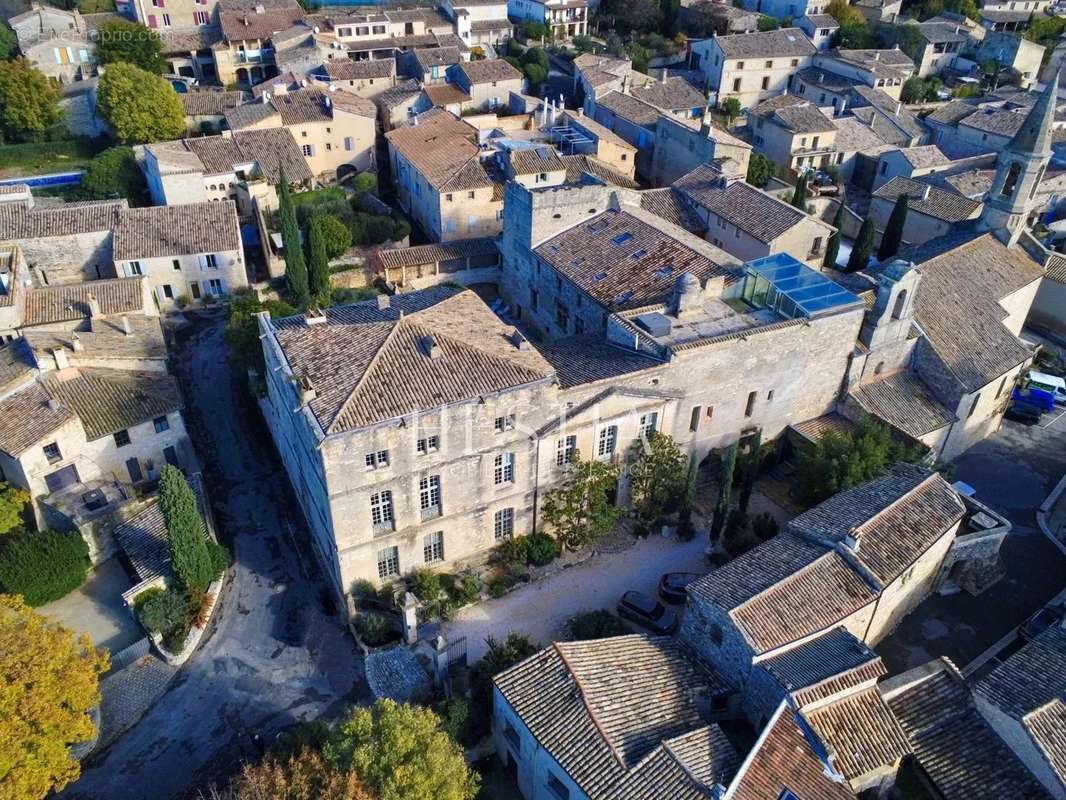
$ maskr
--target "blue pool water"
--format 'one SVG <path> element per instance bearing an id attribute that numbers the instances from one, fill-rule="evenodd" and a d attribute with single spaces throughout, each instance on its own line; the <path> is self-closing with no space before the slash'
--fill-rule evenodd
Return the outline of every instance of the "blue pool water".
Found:
<path id="1" fill-rule="evenodd" d="M 82 170 L 73 172 L 55 173 L 46 175 L 32 176 L 0 180 L 0 186 L 20 184 L 25 184 L 33 188 L 39 188 L 75 185 L 81 182 L 83 174 Z"/>

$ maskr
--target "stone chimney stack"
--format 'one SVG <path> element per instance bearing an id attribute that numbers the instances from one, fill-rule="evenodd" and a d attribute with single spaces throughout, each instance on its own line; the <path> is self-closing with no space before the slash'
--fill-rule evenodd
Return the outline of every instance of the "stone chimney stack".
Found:
<path id="1" fill-rule="evenodd" d="M 84 346 L 79 335 L 75 332 L 73 333 L 71 338 L 72 342 L 72 348 L 75 353 L 84 351 Z"/>
<path id="2" fill-rule="evenodd" d="M 121 318 L 121 324 L 124 335 L 129 336 L 133 334 L 132 328 L 128 316 L 124 315 Z"/>
<path id="3" fill-rule="evenodd" d="M 377 305 L 378 310 L 385 310 L 390 308 L 391 304 L 390 296 L 386 294 L 379 294 L 376 299 Z"/>
<path id="4" fill-rule="evenodd" d="M 57 347 L 52 350 L 52 354 L 54 359 L 56 370 L 62 370 L 69 367 L 69 361 L 65 350 L 61 347 Z"/>

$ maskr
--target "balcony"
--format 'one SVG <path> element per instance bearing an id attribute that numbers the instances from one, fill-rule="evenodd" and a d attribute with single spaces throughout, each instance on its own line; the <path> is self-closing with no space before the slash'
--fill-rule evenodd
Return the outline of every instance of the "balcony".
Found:
<path id="1" fill-rule="evenodd" d="M 258 50 L 237 50 L 237 62 L 241 64 L 259 64 L 273 61 L 274 53 L 274 49 L 265 47 Z"/>

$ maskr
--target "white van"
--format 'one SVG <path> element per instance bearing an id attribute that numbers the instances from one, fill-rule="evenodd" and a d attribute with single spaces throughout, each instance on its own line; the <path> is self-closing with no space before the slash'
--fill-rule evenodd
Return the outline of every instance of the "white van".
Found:
<path id="1" fill-rule="evenodd" d="M 1033 370 L 1030 370 L 1027 377 L 1030 385 L 1034 387 L 1048 392 L 1052 394 L 1057 404 L 1066 404 L 1066 379 Z"/>

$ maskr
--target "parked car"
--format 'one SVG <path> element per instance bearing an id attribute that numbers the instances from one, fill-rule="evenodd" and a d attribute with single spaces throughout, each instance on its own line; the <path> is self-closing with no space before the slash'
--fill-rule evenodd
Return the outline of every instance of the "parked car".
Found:
<path id="1" fill-rule="evenodd" d="M 1055 406 L 1054 396 L 1051 392 L 1040 389 L 1030 384 L 1027 388 L 1023 389 L 1019 388 L 1014 389 L 1011 396 L 1013 401 L 1036 407 L 1042 412 L 1050 412 L 1054 410 Z"/>
<path id="2" fill-rule="evenodd" d="M 654 633 L 662 635 L 670 635 L 676 631 L 678 624 L 678 619 L 675 613 L 653 598 L 641 592 L 629 591 L 623 595 L 616 608 L 618 615 L 645 628 Z"/>
<path id="3" fill-rule="evenodd" d="M 1050 393 L 1057 404 L 1066 404 L 1066 379 L 1056 376 L 1034 370 L 1030 370 L 1027 376 L 1028 380 L 1028 384 L 1027 388 L 1034 389 L 1038 389 Z"/>
<path id="4" fill-rule="evenodd" d="M 1025 402 L 1017 401 L 1013 401 L 1008 407 L 1004 415 L 1007 418 L 1025 425 L 1033 425 L 1039 423 L 1042 415 L 1042 410 L 1034 405 Z"/>
<path id="5" fill-rule="evenodd" d="M 1019 635 L 1025 641 L 1030 641 L 1044 631 L 1058 624 L 1066 614 L 1066 608 L 1060 604 L 1055 606 L 1046 606 L 1035 613 L 1020 626 Z"/>
<path id="6" fill-rule="evenodd" d="M 663 574 L 659 583 L 658 592 L 661 599 L 666 603 L 683 604 L 687 597 L 685 587 L 702 576 L 697 573 L 677 572 Z"/>

